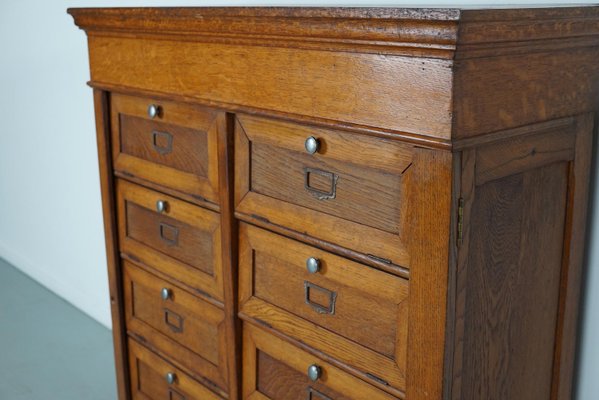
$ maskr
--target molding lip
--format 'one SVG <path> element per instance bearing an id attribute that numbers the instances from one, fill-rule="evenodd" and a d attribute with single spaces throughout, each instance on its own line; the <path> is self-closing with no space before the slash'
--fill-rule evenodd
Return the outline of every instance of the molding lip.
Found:
<path id="1" fill-rule="evenodd" d="M 66 11 L 73 16 L 76 25 L 90 34 L 141 35 L 155 35 L 185 37 L 189 40 L 230 41 L 244 40 L 284 47 L 308 47 L 343 51 L 349 48 L 353 51 L 441 58 L 456 58 L 484 56 L 493 50 L 506 53 L 562 47 L 562 42 L 571 42 L 575 45 L 599 45 L 599 5 L 543 8 L 496 8 L 488 9 L 428 8 L 266 7 L 100 8 L 70 8 Z"/>
<path id="2" fill-rule="evenodd" d="M 317 41 L 339 43 L 352 42 L 384 47 L 413 43 L 415 47 L 453 47 L 457 40 L 457 21 L 461 12 L 456 9 L 364 8 L 282 8 L 258 7 L 242 8 L 238 7 L 200 8 L 69 8 L 68 13 L 72 15 L 76 25 L 89 33 L 107 32 L 143 34 L 162 34 L 213 37 L 273 38 L 291 41 Z"/>

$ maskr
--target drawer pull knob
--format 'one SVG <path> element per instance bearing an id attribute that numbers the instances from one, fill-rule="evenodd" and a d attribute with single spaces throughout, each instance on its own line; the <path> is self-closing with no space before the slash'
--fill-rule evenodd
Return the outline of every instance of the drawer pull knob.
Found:
<path id="1" fill-rule="evenodd" d="M 310 154 L 314 154 L 319 151 L 320 145 L 320 140 L 314 137 L 315 136 L 311 136 L 306 139 L 305 143 L 305 147 L 306 151 Z"/>
<path id="2" fill-rule="evenodd" d="M 166 288 L 162 288 L 161 291 L 161 298 L 164 300 L 168 300 L 171 296 L 172 293 L 170 289 Z"/>
<path id="3" fill-rule="evenodd" d="M 316 258 L 312 257 L 309 257 L 306 261 L 306 266 L 309 273 L 313 274 L 319 272 L 321 265 L 320 260 Z"/>
<path id="4" fill-rule="evenodd" d="M 322 375 L 322 371 L 321 367 L 315 364 L 313 364 L 308 367 L 308 377 L 311 381 L 315 382 L 319 379 L 320 379 Z"/>
<path id="5" fill-rule="evenodd" d="M 159 105 L 154 104 L 150 104 L 148 107 L 147 112 L 148 116 L 152 119 L 160 115 L 160 111 L 161 109 Z"/>
<path id="6" fill-rule="evenodd" d="M 166 380 L 169 385 L 175 383 L 177 377 L 175 373 L 173 372 L 168 372 L 166 375 Z"/>
<path id="7" fill-rule="evenodd" d="M 162 213 L 166 211 L 168 203 L 166 201 L 162 200 L 158 200 L 156 203 L 156 208 L 157 212 Z"/>

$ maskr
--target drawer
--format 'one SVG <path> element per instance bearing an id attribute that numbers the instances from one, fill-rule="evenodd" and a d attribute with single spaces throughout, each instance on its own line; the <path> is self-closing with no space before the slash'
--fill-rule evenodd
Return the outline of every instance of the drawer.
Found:
<path id="1" fill-rule="evenodd" d="M 410 266 L 406 242 L 407 196 L 413 148 L 397 141 L 356 134 L 345 133 L 241 115 L 235 124 L 235 203 L 237 212 L 267 220 L 273 224 L 282 226 L 343 247 L 406 267 Z M 311 139 L 318 140 L 318 150 L 311 155 L 306 148 Z"/>
<path id="2" fill-rule="evenodd" d="M 408 312 L 408 280 L 349 260 L 253 226 L 248 224 L 241 224 L 239 250 L 240 298 L 240 311 L 242 315 L 261 321 L 290 337 L 294 338 L 352 367 L 365 379 L 384 384 L 393 389 L 400 391 L 405 389 L 406 375 Z M 308 260 L 317 261 L 318 271 L 309 273 L 307 266 Z"/>
<path id="3" fill-rule="evenodd" d="M 125 311 L 127 330 L 144 339 L 155 348 L 164 353 L 188 369 L 200 375 L 221 389 L 226 390 L 227 379 L 226 342 L 224 323 L 224 313 L 222 309 L 187 292 L 124 260 L 124 289 Z"/>
<path id="4" fill-rule="evenodd" d="M 221 398 L 203 386 L 188 375 L 176 368 L 170 363 L 136 342 L 136 341 L 129 339 L 128 343 L 132 398 L 143 400 L 222 400 Z"/>
<path id="5" fill-rule="evenodd" d="M 220 300 L 223 298 L 221 240 L 219 214 L 175 198 L 140 186 L 124 180 L 117 180 L 117 210 L 121 251 L 133 259 L 159 271 L 189 286 L 194 290 Z"/>
<path id="6" fill-rule="evenodd" d="M 113 136 L 112 149 L 115 169 L 133 176 L 218 204 L 218 133 L 224 124 L 224 114 L 209 109 L 186 103 L 178 103 L 155 99 L 134 97 L 117 94 L 111 94 L 111 123 Z M 157 111 L 153 119 L 149 114 L 149 109 L 152 105 Z"/>
<path id="7" fill-rule="evenodd" d="M 396 398 L 380 390 L 299 348 L 248 323 L 244 323 L 243 330 L 243 399 L 302 400 L 391 400 Z M 308 375 L 311 369 L 313 381 Z"/>

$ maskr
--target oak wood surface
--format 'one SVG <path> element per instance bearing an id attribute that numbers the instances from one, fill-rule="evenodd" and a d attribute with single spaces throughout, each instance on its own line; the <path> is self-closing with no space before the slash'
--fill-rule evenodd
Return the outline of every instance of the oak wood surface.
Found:
<path id="1" fill-rule="evenodd" d="M 562 378 L 553 365 L 560 362 L 562 326 L 564 315 L 562 311 L 566 271 L 572 270 L 575 277 L 579 270 L 579 263 L 569 267 L 568 246 L 574 184 L 572 171 L 579 126 L 589 135 L 589 118 L 577 118 L 577 124 L 565 126 L 561 131 L 546 131 L 541 124 L 538 134 L 531 128 L 527 136 L 501 141 L 465 151 L 463 159 L 462 194 L 464 201 L 464 241 L 459 249 L 456 314 L 456 342 L 453 372 L 453 399 L 467 399 L 477 396 L 492 399 L 512 398 L 555 399 L 557 388 Z M 566 380 L 563 398 L 570 398 L 571 376 Z M 584 187 L 582 196 L 587 197 Z"/>
<path id="2" fill-rule="evenodd" d="M 248 377 L 244 380 L 243 399 L 264 399 L 281 400 L 307 398 L 308 390 L 311 388 L 329 396 L 339 393 L 346 399 L 356 400 L 361 399 L 394 399 L 391 395 L 377 389 L 318 358 L 307 353 L 251 324 L 243 323 L 243 339 L 244 350 L 243 371 Z M 307 376 L 308 367 L 314 364 L 318 365 L 322 371 L 322 377 L 316 382 L 311 382 Z M 279 379 L 285 381 L 284 385 L 273 386 L 273 381 Z M 269 365 L 258 364 L 261 360 L 268 362 L 277 360 Z M 268 357 L 260 357 L 259 353 L 265 353 Z"/>
<path id="3" fill-rule="evenodd" d="M 204 387 L 183 372 L 173 366 L 167 361 L 156 355 L 133 340 L 129 340 L 129 357 L 131 368 L 131 379 L 133 386 L 132 398 L 136 400 L 138 399 L 149 400 L 161 400 L 165 399 L 174 400 L 220 400 L 221 398 Z M 174 373 L 176 377 L 175 381 L 171 386 L 166 382 L 166 373 Z"/>
<path id="4" fill-rule="evenodd" d="M 280 225 L 381 258 L 398 265 L 409 267 L 409 255 L 406 248 L 404 227 L 407 216 L 408 200 L 404 193 L 408 188 L 413 149 L 401 143 L 381 139 L 358 136 L 341 135 L 337 132 L 242 116 L 238 117 L 235 128 L 236 164 L 235 179 L 235 190 L 236 210 L 241 213 L 260 216 L 275 224 Z M 303 144 L 311 135 L 320 141 L 320 150 L 314 155 L 307 154 Z M 320 175 L 320 181 L 313 182 L 313 175 Z"/>
<path id="5" fill-rule="evenodd" d="M 111 126 L 114 137 L 112 150 L 116 170 L 160 185 L 169 187 L 218 204 L 218 185 L 217 144 L 218 126 L 216 122 L 218 113 L 213 110 L 186 103 L 177 103 L 155 98 L 135 97 L 113 93 L 111 103 Z M 151 104 L 158 107 L 158 115 L 153 119 L 148 116 L 148 108 Z"/>
<path id="6" fill-rule="evenodd" d="M 135 336 L 144 338 L 146 342 L 166 354 L 187 369 L 209 381 L 211 387 L 220 389 L 223 394 L 227 392 L 227 360 L 226 356 L 228 349 L 224 328 L 224 313 L 220 308 L 186 292 L 125 261 L 124 279 L 127 327 Z M 161 297 L 161 289 L 168 289 L 171 295 L 165 301 Z"/>
<path id="7" fill-rule="evenodd" d="M 223 297 L 222 278 L 223 280 L 220 222 L 219 215 L 215 213 L 166 195 L 136 185 L 120 179 L 117 184 L 119 228 L 122 252 L 134 257 L 146 265 L 159 270 L 192 287 L 198 292 L 222 301 Z M 159 200 L 167 202 L 166 212 L 161 213 L 155 212 L 156 204 Z"/>
<path id="8" fill-rule="evenodd" d="M 599 99 L 599 7 L 505 9 L 293 8 L 200 8 L 70 9 L 76 23 L 88 33 L 91 79 L 94 94 L 119 397 L 124 400 L 140 385 L 136 357 L 129 358 L 124 311 L 123 283 L 120 257 L 153 278 L 127 277 L 150 290 L 136 292 L 144 322 L 127 331 L 149 355 L 230 399 L 406 398 L 410 400 L 497 398 L 567 400 L 572 392 L 580 282 L 582 274 L 589 172 Z M 213 341 L 187 337 L 180 342 L 194 351 L 159 344 L 158 337 L 168 338 L 155 314 L 157 282 L 175 287 L 221 315 L 219 353 L 221 382 L 217 385 L 190 366 L 195 355 L 215 360 Z M 176 325 L 179 315 L 209 326 L 213 313 L 180 304 L 165 318 Z M 153 365 L 140 371 L 147 391 L 180 399 L 181 393 L 166 393 Z M 307 361 L 325 365 L 323 381 L 311 386 L 306 377 Z M 325 260 L 320 274 L 308 275 L 303 262 L 310 253 Z M 303 143 L 309 135 L 320 139 L 321 149 L 314 155 L 306 154 Z M 148 103 L 161 105 L 161 112 L 154 120 L 146 117 Z M 158 198 L 169 202 L 165 213 L 154 212 Z"/>
<path id="9" fill-rule="evenodd" d="M 361 376 L 367 379 L 383 381 L 398 393 L 405 390 L 405 374 L 407 335 L 408 295 L 408 281 L 285 238 L 247 224 L 241 224 L 239 251 L 240 311 L 249 317 L 257 319 L 288 335 L 330 355 L 351 366 L 362 371 Z M 316 257 L 321 263 L 320 271 L 312 275 L 306 271 L 306 260 L 310 257 Z M 320 313 L 308 301 L 327 307 L 333 302 L 335 311 Z M 311 292 L 307 292 L 306 284 L 313 285 Z"/>
<path id="10" fill-rule="evenodd" d="M 414 155 L 414 163 L 411 180 L 419 183 L 411 189 L 409 203 L 419 205 L 410 212 L 410 227 L 409 246 L 411 250 L 411 257 L 408 336 L 407 359 L 407 384 L 406 399 L 414 400 L 437 399 L 442 398 L 443 386 L 444 354 L 446 350 L 445 336 L 447 323 L 446 319 L 448 291 L 451 213 L 456 211 L 451 209 L 452 185 L 452 154 L 448 152 L 439 152 L 426 149 L 418 149 Z"/>
<path id="11" fill-rule="evenodd" d="M 127 349 L 122 280 L 122 270 L 119 257 L 118 226 L 116 218 L 116 192 L 112 171 L 113 161 L 111 157 L 111 146 L 109 104 L 109 94 L 99 90 L 93 90 L 96 127 L 96 132 L 103 216 L 109 285 L 110 304 L 112 320 L 112 329 L 118 398 L 123 400 L 129 398 L 130 391 L 129 372 L 127 360 Z"/>

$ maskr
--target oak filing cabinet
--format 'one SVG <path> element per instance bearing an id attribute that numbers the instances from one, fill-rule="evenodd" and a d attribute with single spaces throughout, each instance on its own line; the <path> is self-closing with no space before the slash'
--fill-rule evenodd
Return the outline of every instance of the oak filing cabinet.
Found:
<path id="1" fill-rule="evenodd" d="M 373 400 L 377 399 L 528 400 L 571 399 L 577 315 L 584 250 L 586 207 L 599 88 L 599 7 L 545 9 L 222 8 L 69 9 L 77 25 L 87 32 L 95 107 L 119 394 L 120 399 Z"/>

